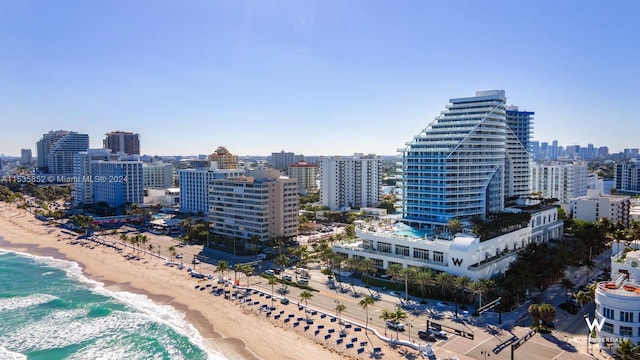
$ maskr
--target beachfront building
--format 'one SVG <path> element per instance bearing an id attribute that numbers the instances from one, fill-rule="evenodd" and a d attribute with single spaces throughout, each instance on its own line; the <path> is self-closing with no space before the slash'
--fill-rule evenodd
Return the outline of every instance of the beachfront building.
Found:
<path id="1" fill-rule="evenodd" d="M 622 338 L 628 339 L 635 345 L 640 344 L 640 250 L 627 251 L 624 246 L 618 246 L 614 243 L 611 261 L 611 280 L 597 283 L 595 294 L 595 302 L 596 306 L 594 316 L 597 323 L 602 324 L 602 329 L 598 331 L 596 338 L 601 349 L 613 349 L 619 344 L 615 341 Z"/>
<path id="2" fill-rule="evenodd" d="M 238 159 L 238 156 L 231 153 L 223 146 L 219 146 L 213 153 L 208 156 L 208 160 L 211 162 L 215 162 L 218 169 L 222 170 L 239 169 L 240 167 Z"/>
<path id="3" fill-rule="evenodd" d="M 567 162 L 550 161 L 531 164 L 530 181 L 531 192 L 537 193 L 544 198 L 554 198 L 558 199 L 560 204 L 567 210 L 570 203 L 571 199 L 580 197 L 587 194 L 588 180 L 589 175 L 586 162 L 581 162 L 577 161 Z"/>
<path id="4" fill-rule="evenodd" d="M 256 239 L 260 241 L 264 241 L 280 237 L 296 237 L 299 225 L 299 219 L 298 212 L 299 208 L 298 187 L 296 180 L 280 176 L 280 172 L 276 170 L 253 170 L 248 176 L 230 177 L 211 181 L 209 192 L 209 219 L 212 224 L 212 233 L 226 237 L 238 239 Z"/>
<path id="5" fill-rule="evenodd" d="M 140 155 L 140 147 L 139 134 L 130 132 L 118 131 L 113 131 L 105 134 L 105 138 L 103 141 L 103 145 L 105 149 L 110 149 L 112 153 L 116 154 L 121 153 L 129 155 Z"/>
<path id="6" fill-rule="evenodd" d="M 209 184 L 214 180 L 229 177 L 235 177 L 244 175 L 244 170 L 235 168 L 231 169 L 219 169 L 216 162 L 211 162 L 210 168 L 182 169 L 178 171 L 179 178 L 180 198 L 180 211 L 186 213 L 201 213 L 205 214 L 209 212 Z"/>
<path id="7" fill-rule="evenodd" d="M 401 149 L 402 159 L 402 202 L 403 220 L 409 225 L 424 228 L 442 228 L 451 220 L 467 221 L 474 217 L 485 218 L 488 214 L 503 211 L 505 197 L 518 197 L 529 193 L 528 181 L 530 124 L 533 113 L 520 111 L 512 105 L 507 112 L 505 91 L 501 90 L 479 91 L 472 97 L 450 99 L 450 105 L 432 122 Z"/>
<path id="8" fill-rule="evenodd" d="M 616 191 L 620 192 L 633 194 L 635 195 L 640 194 L 640 163 L 634 160 L 627 163 L 616 164 L 615 169 L 615 187 Z"/>
<path id="9" fill-rule="evenodd" d="M 398 264 L 404 267 L 427 267 L 459 276 L 467 276 L 474 280 L 491 277 L 504 273 L 520 251 L 532 243 L 540 243 L 560 238 L 563 232 L 563 221 L 557 217 L 557 208 L 553 206 L 517 206 L 504 210 L 511 213 L 528 213 L 530 221 L 518 223 L 496 235 L 485 238 L 466 231 L 453 234 L 446 232 L 435 234 L 429 230 L 419 230 L 400 223 L 393 224 L 377 221 L 366 223 L 359 223 L 356 228 L 357 241 L 334 245 L 333 250 L 346 258 L 359 258 L 370 259 L 378 269 L 387 269 L 390 264 Z"/>
<path id="10" fill-rule="evenodd" d="M 293 164 L 290 164 L 288 168 L 288 174 L 290 178 L 297 180 L 299 189 L 299 194 L 305 195 L 309 193 L 314 193 L 318 191 L 317 181 L 318 167 L 316 164 L 310 164 L 305 161 L 301 160 Z"/>
<path id="11" fill-rule="evenodd" d="M 71 131 L 60 130 L 52 131 L 43 135 L 42 139 L 37 142 L 37 149 L 38 167 L 47 173 L 63 176 L 72 176 L 73 172 L 73 156 L 80 152 L 87 151 L 89 146 L 89 138 L 87 134 L 81 134 Z"/>
<path id="12" fill-rule="evenodd" d="M 297 156 L 292 152 L 286 152 L 283 150 L 280 152 L 275 152 L 271 154 L 271 164 L 272 168 L 280 170 L 285 170 L 290 166 L 288 165 L 294 164 L 297 160 Z"/>
<path id="13" fill-rule="evenodd" d="M 92 175 L 92 161 L 102 160 L 103 161 L 108 161 L 112 155 L 110 149 L 89 149 L 86 151 L 75 154 L 73 158 L 73 171 L 72 178 L 73 188 L 72 195 L 73 199 L 72 203 L 74 207 L 79 207 L 85 205 L 93 204 L 94 185 Z"/>
<path id="14" fill-rule="evenodd" d="M 570 206 L 570 216 L 573 218 L 592 222 L 602 218 L 606 218 L 612 223 L 619 223 L 625 226 L 629 225 L 631 202 L 629 196 L 615 195 L 606 195 L 601 193 L 597 190 L 588 190 L 586 195 L 575 199 L 571 199 Z"/>
<path id="15" fill-rule="evenodd" d="M 20 164 L 23 165 L 31 165 L 33 160 L 32 159 L 32 150 L 30 149 L 21 149 L 21 159 Z"/>
<path id="16" fill-rule="evenodd" d="M 144 186 L 146 188 L 162 189 L 171 188 L 174 186 L 173 179 L 173 175 L 174 169 L 171 164 L 160 161 L 158 162 L 149 164 L 144 162 L 143 166 Z"/>
<path id="17" fill-rule="evenodd" d="M 94 205 L 104 201 L 110 206 L 119 210 L 125 205 L 136 204 L 141 205 L 144 201 L 143 172 L 142 167 L 143 164 L 138 157 L 127 158 L 121 157 L 120 160 L 111 160 L 107 161 L 99 160 L 91 162 L 93 180 L 93 199 Z"/>
<path id="18" fill-rule="evenodd" d="M 177 208 L 180 203 L 180 188 L 168 188 L 164 189 L 152 188 L 146 188 L 145 186 L 144 204 L 149 205 L 161 204 L 163 207 L 172 208 Z"/>
<path id="19" fill-rule="evenodd" d="M 344 156 L 322 157 L 318 158 L 318 169 L 320 176 L 320 202 L 333 210 L 345 211 L 353 208 L 374 207 L 380 203 L 381 199 L 382 169 L 382 160 L 376 155 L 353 154 L 354 156 Z"/>

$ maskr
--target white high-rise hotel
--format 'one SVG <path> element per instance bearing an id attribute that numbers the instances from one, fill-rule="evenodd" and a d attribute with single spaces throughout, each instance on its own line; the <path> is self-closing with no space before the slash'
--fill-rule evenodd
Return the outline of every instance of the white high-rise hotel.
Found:
<path id="1" fill-rule="evenodd" d="M 503 211 L 505 197 L 528 195 L 529 159 L 528 149 L 532 112 L 520 112 L 514 106 L 507 110 L 505 92 L 501 90 L 477 91 L 475 97 L 451 99 L 447 109 L 408 143 L 406 148 L 402 149 L 402 160 L 403 218 L 410 225 L 425 228 L 443 228 L 451 219 L 468 220 L 475 216 L 483 218 L 489 213 Z"/>
<path id="2" fill-rule="evenodd" d="M 320 202 L 333 210 L 344 210 L 352 208 L 369 207 L 374 207 L 379 204 L 381 197 L 382 162 L 380 158 L 374 155 L 355 154 L 351 157 L 336 156 L 332 157 L 322 157 L 318 159 L 318 165 L 320 176 Z"/>

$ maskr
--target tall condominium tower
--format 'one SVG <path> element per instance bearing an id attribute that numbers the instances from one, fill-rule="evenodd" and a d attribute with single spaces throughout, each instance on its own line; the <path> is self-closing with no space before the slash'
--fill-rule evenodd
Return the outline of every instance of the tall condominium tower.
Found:
<path id="1" fill-rule="evenodd" d="M 372 207 L 377 206 L 381 200 L 382 166 L 381 159 L 375 155 L 356 154 L 351 157 L 336 156 L 332 157 L 322 157 L 318 159 L 318 165 L 320 176 L 320 202 L 333 210 L 341 210 L 349 208 Z"/>
<path id="2" fill-rule="evenodd" d="M 44 170 L 48 173 L 53 174 L 65 175 L 69 176 L 73 174 L 73 156 L 79 152 L 87 151 L 89 144 L 89 138 L 87 134 L 80 134 L 76 132 L 60 130 L 58 131 L 51 131 L 43 136 L 41 140 L 37 142 L 38 158 L 38 167 Z"/>
<path id="3" fill-rule="evenodd" d="M 278 153 L 274 152 L 271 156 L 271 164 L 274 169 L 283 170 L 287 170 L 288 166 L 296 162 L 296 155 L 292 152 L 286 152 L 283 150 Z"/>
<path id="4" fill-rule="evenodd" d="M 504 207 L 504 198 L 508 196 L 525 195 L 528 191 L 528 153 L 529 129 L 525 129 L 532 113 L 521 114 L 513 107 L 507 115 L 505 91 L 501 90 L 478 91 L 473 97 L 451 99 L 445 111 L 410 141 L 404 149 L 400 149 L 402 156 L 403 219 L 411 225 L 426 228 L 444 227 L 450 219 L 468 220 L 475 216 L 485 217 L 489 213 L 502 211 Z M 510 129 L 507 119 L 513 124 L 516 129 Z"/>
<path id="5" fill-rule="evenodd" d="M 21 165 L 31 165 L 32 161 L 32 153 L 31 149 L 21 149 Z"/>
<path id="6" fill-rule="evenodd" d="M 106 134 L 103 143 L 104 148 L 109 149 L 114 153 L 122 153 L 130 155 L 140 155 L 140 147 L 139 134 L 130 132 L 118 131 L 114 131 Z"/>

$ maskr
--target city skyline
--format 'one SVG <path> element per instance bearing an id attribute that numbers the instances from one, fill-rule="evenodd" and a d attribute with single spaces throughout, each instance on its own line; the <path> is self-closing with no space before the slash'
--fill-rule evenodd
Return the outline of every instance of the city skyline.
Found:
<path id="1" fill-rule="evenodd" d="M 637 97 L 634 86 L 639 70 L 635 64 L 638 40 L 629 36 L 640 29 L 633 17 L 640 5 L 630 1 L 604 5 L 592 1 L 517 3 L 487 2 L 426 3 L 409 1 L 402 8 L 387 2 L 243 2 L 135 2 L 115 4 L 108 2 L 77 3 L 68 1 L 50 3 L 0 2 L 0 75 L 5 86 L 0 91 L 0 115 L 4 120 L 0 153 L 18 156 L 21 149 L 35 149 L 35 143 L 48 130 L 61 129 L 89 134 L 91 148 L 101 147 L 105 132 L 119 130 L 140 133 L 141 154 L 170 155 L 209 154 L 221 145 L 238 155 L 266 155 L 282 149 L 304 155 L 349 155 L 355 152 L 392 155 L 439 114 L 449 98 L 472 96 L 478 90 L 505 89 L 508 104 L 517 104 L 522 111 L 535 111 L 533 139 L 541 141 L 558 140 L 560 144 L 609 146 L 611 153 L 640 147 L 631 130 L 635 119 L 629 115 Z"/>

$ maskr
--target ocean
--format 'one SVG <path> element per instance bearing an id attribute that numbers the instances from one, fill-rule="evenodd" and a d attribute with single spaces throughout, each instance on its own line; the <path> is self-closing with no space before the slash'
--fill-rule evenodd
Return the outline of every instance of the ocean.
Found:
<path id="1" fill-rule="evenodd" d="M 84 277 L 77 263 L 10 251 L 0 250 L 0 359 L 196 359 L 226 359 L 223 355 L 205 349 L 199 332 L 186 321 L 183 314 L 169 306 L 154 304 L 147 296 L 125 292 L 113 292 L 106 289 L 99 283 Z"/>

